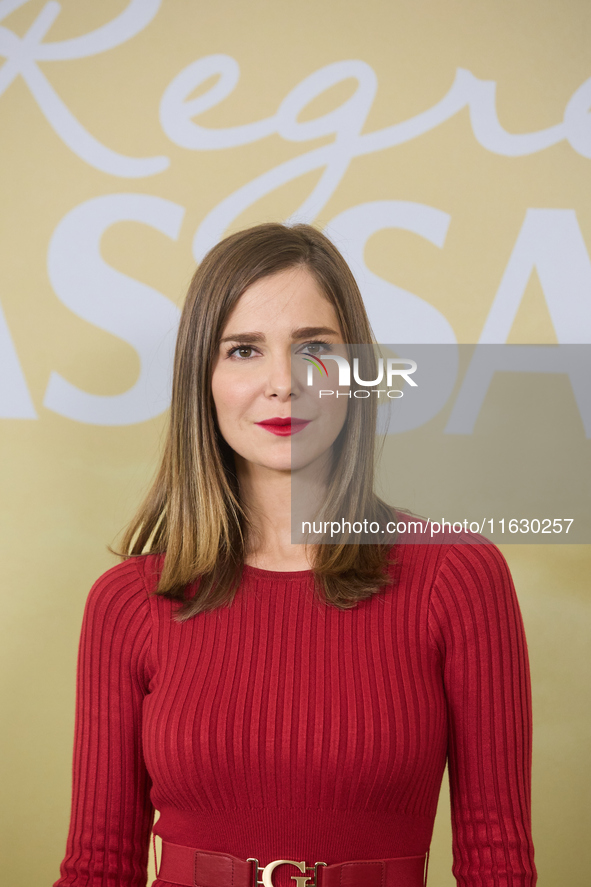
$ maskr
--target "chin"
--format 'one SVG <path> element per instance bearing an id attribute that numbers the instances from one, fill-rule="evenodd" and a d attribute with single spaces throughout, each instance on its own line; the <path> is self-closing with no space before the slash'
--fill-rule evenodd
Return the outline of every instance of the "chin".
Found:
<path id="1" fill-rule="evenodd" d="M 265 460 L 262 464 L 267 468 L 272 470 L 281 471 L 291 471 L 292 467 L 291 456 L 292 455 L 288 454 L 287 458 L 281 458 Z"/>
<path id="2" fill-rule="evenodd" d="M 254 453 L 240 454 L 244 463 L 270 470 L 279 471 L 290 471 L 292 467 L 291 453 L 289 452 L 282 454 L 277 453 L 266 456 L 259 451 Z"/>

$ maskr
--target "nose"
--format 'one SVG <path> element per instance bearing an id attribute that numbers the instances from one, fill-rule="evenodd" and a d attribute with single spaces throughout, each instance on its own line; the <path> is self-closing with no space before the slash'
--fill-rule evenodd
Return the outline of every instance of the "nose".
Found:
<path id="1" fill-rule="evenodd" d="M 292 348 L 278 353 L 273 354 L 267 364 L 266 397 L 276 397 L 282 401 L 287 401 L 291 398 L 296 398 L 302 393 L 303 377 L 301 373 L 305 372 L 306 366 Z"/>
<path id="2" fill-rule="evenodd" d="M 267 364 L 267 369 L 266 388 L 265 393 L 267 397 L 273 397 L 277 398 L 282 402 L 289 401 L 293 392 L 291 364 L 291 354 L 288 350 L 287 352 L 277 353 L 273 354 Z"/>

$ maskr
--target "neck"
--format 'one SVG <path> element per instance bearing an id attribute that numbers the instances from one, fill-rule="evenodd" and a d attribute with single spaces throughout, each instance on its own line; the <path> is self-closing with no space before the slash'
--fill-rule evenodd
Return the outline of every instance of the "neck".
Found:
<path id="1" fill-rule="evenodd" d="M 246 563 L 263 569 L 288 570 L 303 570 L 311 568 L 315 546 L 292 542 L 292 516 L 297 528 L 300 514 L 310 515 L 310 509 L 319 505 L 325 493 L 329 459 L 323 458 L 297 471 L 272 469 L 249 462 L 235 453 L 235 461 L 241 499 L 252 529 L 247 541 Z"/>

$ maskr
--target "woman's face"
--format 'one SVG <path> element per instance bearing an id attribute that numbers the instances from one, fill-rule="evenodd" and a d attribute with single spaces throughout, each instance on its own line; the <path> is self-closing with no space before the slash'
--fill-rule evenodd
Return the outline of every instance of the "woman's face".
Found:
<path id="1" fill-rule="evenodd" d="M 242 295 L 230 315 L 222 334 L 212 378 L 212 390 L 220 433 L 238 457 L 255 466 L 281 471 L 304 468 L 327 454 L 343 426 L 347 410 L 348 396 L 319 396 L 320 389 L 336 391 L 339 387 L 336 361 L 325 361 L 329 375 L 323 379 L 315 367 L 312 371 L 313 384 L 308 386 L 308 367 L 313 366 L 304 356 L 319 357 L 332 353 L 346 354 L 342 333 L 335 310 L 304 265 L 282 271 L 254 282 Z"/>

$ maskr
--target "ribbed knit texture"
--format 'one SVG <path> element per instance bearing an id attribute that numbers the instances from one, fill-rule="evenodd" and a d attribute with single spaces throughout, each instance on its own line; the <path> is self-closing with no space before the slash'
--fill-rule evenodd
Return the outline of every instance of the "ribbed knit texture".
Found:
<path id="1" fill-rule="evenodd" d="M 161 560 L 153 555 L 130 559 L 106 572 L 92 588 L 85 608 L 79 652 L 72 813 L 66 853 L 56 887 L 144 887 L 154 807 L 161 812 L 154 833 L 174 843 L 258 858 L 262 866 L 275 858 L 328 862 L 425 854 L 429 846 L 447 755 L 451 785 L 454 873 L 461 887 L 530 887 L 536 883 L 530 824 L 531 710 L 527 649 L 517 600 L 505 559 L 494 545 L 399 545 L 395 546 L 397 564 L 390 567 L 391 582 L 378 594 L 348 611 L 325 605 L 315 597 L 311 572 L 277 573 L 247 567 L 234 603 L 179 624 L 170 619 L 178 604 L 151 594 Z M 293 887 L 291 866 L 275 870 L 274 884 Z"/>

